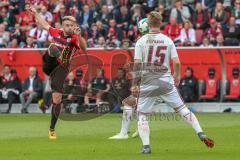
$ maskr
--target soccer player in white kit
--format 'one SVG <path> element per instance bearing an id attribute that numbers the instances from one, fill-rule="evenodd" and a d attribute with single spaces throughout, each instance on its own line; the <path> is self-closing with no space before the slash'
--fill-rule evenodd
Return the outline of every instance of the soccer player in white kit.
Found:
<path id="1" fill-rule="evenodd" d="M 150 29 L 150 33 L 143 36 L 138 40 L 135 47 L 134 68 L 134 75 L 135 79 L 132 86 L 139 86 L 139 95 L 137 104 L 138 120 L 138 132 L 143 144 L 143 147 L 141 153 L 151 153 L 150 142 L 150 131 L 148 123 L 147 114 L 152 112 L 154 108 L 154 103 L 159 97 L 169 106 L 173 108 L 176 112 L 180 114 L 187 123 L 195 130 L 201 141 L 205 143 L 208 147 L 212 148 L 214 144 L 213 140 L 209 139 L 203 131 L 197 119 L 193 113 L 186 107 L 175 85 L 179 84 L 181 76 L 180 63 L 176 49 L 176 48 L 172 40 L 168 37 L 160 33 L 160 27 L 162 19 L 161 15 L 157 12 L 154 11 L 149 14 L 148 20 L 148 24 Z M 170 60 L 174 61 L 173 62 L 174 75 L 172 76 L 170 65 Z M 140 78 L 140 81 L 136 81 Z"/>

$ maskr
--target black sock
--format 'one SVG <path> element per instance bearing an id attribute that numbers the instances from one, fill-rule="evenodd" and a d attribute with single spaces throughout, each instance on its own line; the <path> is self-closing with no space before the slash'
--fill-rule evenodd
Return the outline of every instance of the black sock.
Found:
<path id="1" fill-rule="evenodd" d="M 58 118 L 60 114 L 61 108 L 61 104 L 52 104 L 51 118 L 51 122 L 50 129 L 53 130 L 55 129 L 55 126 L 57 122 Z"/>

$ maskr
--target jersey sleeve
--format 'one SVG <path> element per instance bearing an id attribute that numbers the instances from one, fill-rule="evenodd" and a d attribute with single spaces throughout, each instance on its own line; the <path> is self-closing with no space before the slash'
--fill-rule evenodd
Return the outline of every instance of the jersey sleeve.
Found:
<path id="1" fill-rule="evenodd" d="M 77 35 L 73 35 L 72 42 L 77 49 L 80 49 L 79 42 L 80 44 L 79 39 Z"/>
<path id="2" fill-rule="evenodd" d="M 139 60 L 143 61 L 143 55 L 142 50 L 143 50 L 141 42 L 138 40 L 135 47 L 134 56 L 134 60 Z"/>
<path id="3" fill-rule="evenodd" d="M 50 36 L 55 37 L 57 37 L 59 33 L 60 31 L 61 33 L 61 30 L 56 28 L 51 27 L 50 26 L 49 31 Z"/>
<path id="4" fill-rule="evenodd" d="M 176 58 L 178 58 L 178 55 L 175 44 L 172 42 L 171 43 L 170 51 L 171 59 Z"/>

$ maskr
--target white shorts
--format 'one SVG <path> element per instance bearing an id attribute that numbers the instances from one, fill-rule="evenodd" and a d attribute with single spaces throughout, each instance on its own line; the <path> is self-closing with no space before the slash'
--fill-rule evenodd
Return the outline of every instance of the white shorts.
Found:
<path id="1" fill-rule="evenodd" d="M 137 105 L 137 111 L 139 112 L 146 113 L 150 113 L 156 110 L 156 109 L 154 106 L 155 101 L 160 98 L 161 99 L 169 106 L 174 109 L 175 108 L 181 107 L 185 104 L 184 103 L 177 89 L 173 83 L 172 77 L 168 78 L 162 78 L 158 80 L 160 80 L 160 84 L 156 82 L 153 82 L 153 81 L 147 84 L 147 83 L 140 85 L 140 92 Z"/>

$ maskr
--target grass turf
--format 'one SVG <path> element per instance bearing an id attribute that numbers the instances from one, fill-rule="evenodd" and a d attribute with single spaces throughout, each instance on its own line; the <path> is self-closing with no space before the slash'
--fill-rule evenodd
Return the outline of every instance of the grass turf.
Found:
<path id="1" fill-rule="evenodd" d="M 240 160 L 240 114 L 199 114 L 197 115 L 205 131 L 215 140 L 216 144 L 215 149 L 209 149 L 199 141 L 197 136 L 191 128 L 181 121 L 165 120 L 150 121 L 152 155 L 143 155 L 139 154 L 141 147 L 141 142 L 139 138 L 119 141 L 106 139 L 118 132 L 120 128 L 121 114 L 111 114 L 87 121 L 73 122 L 60 120 L 57 127 L 58 140 L 52 141 L 48 140 L 47 134 L 50 116 L 48 115 L 35 114 L 23 115 L 16 114 L 6 115 L 1 114 L 0 117 L 0 160 L 86 160 L 90 160 L 94 159 L 99 160 L 112 160 L 116 159 L 123 160 L 140 160 L 145 159 L 149 160 L 153 159 L 164 160 L 220 160 Z M 130 127 L 131 134 L 135 130 L 136 126 L 135 120 Z"/>

